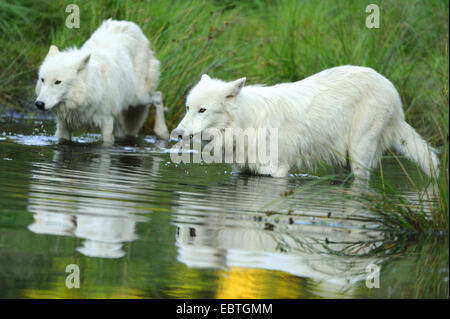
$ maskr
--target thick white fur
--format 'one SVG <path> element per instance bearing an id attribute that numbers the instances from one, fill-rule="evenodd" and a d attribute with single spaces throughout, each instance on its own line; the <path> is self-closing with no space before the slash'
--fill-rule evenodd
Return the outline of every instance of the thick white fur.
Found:
<path id="1" fill-rule="evenodd" d="M 268 174 L 277 177 L 286 176 L 292 167 L 310 167 L 320 161 L 344 166 L 349 158 L 354 177 L 368 180 L 369 170 L 375 166 L 383 152 L 392 147 L 420 165 L 424 172 L 428 174 L 438 171 L 438 160 L 436 154 L 411 126 L 405 122 L 400 96 L 391 82 L 371 68 L 354 66 L 340 66 L 323 71 L 298 82 L 278 84 L 270 87 L 260 86 L 244 86 L 245 78 L 227 83 L 204 75 L 198 84 L 189 93 L 186 103 L 189 109 L 177 128 L 184 135 L 195 135 L 193 122 L 201 119 L 201 131 L 211 127 L 222 129 L 227 128 L 278 128 L 278 166 L 271 168 Z M 257 174 L 267 174 L 266 169 L 257 163 L 241 165 L 241 168 Z M 202 113 L 198 113 L 200 108 L 207 109 Z"/>
<path id="2" fill-rule="evenodd" d="M 91 36 L 80 49 L 72 48 L 60 52 L 55 46 L 51 46 L 48 54 L 39 70 L 39 77 L 36 87 L 37 101 L 45 102 L 45 109 L 53 111 L 57 119 L 57 127 L 56 136 L 61 140 L 70 140 L 73 129 L 83 126 L 100 127 L 104 144 L 110 145 L 114 143 L 114 136 L 131 135 L 136 135 L 143 125 L 148 114 L 149 104 L 153 103 L 156 108 L 156 118 L 154 130 L 159 137 L 168 138 L 169 136 L 164 117 L 164 110 L 161 93 L 156 91 L 159 81 L 159 62 L 154 56 L 150 48 L 150 43 L 138 26 L 132 22 L 122 21 L 115 21 L 110 19 L 105 21 Z M 60 84 L 54 83 L 61 80 Z"/>

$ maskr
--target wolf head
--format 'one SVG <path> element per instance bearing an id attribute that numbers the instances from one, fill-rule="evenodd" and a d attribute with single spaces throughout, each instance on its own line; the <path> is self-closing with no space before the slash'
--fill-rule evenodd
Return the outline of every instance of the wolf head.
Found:
<path id="1" fill-rule="evenodd" d="M 82 74 L 88 64 L 91 56 L 78 50 L 71 50 L 60 52 L 56 46 L 52 45 L 46 57 L 39 70 L 39 75 L 36 86 L 36 92 L 37 98 L 35 102 L 36 107 L 42 110 L 49 110 L 58 105 L 64 102 L 66 98 L 74 88 L 74 82 L 79 81 Z"/>
<path id="2" fill-rule="evenodd" d="M 190 92 L 186 100 L 186 115 L 172 133 L 172 137 L 178 138 L 191 137 L 199 134 L 203 131 L 212 128 L 221 130 L 229 127 L 233 120 L 233 112 L 232 108 L 239 94 L 245 83 L 246 78 L 242 78 L 232 82 L 226 82 L 216 79 L 211 79 L 208 75 L 204 74 L 199 82 Z"/>

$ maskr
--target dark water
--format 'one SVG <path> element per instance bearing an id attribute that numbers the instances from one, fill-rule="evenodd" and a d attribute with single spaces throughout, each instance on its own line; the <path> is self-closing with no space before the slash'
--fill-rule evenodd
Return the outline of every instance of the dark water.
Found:
<path id="1" fill-rule="evenodd" d="M 0 126 L 0 298 L 325 298 L 395 298 L 448 297 L 448 242 L 437 239 L 412 241 L 382 230 L 379 225 L 370 220 L 371 214 L 364 206 L 340 195 L 340 189 L 347 187 L 326 182 L 310 186 L 316 179 L 313 174 L 297 174 L 284 179 L 240 175 L 233 172 L 229 165 L 175 164 L 170 161 L 169 150 L 171 145 L 148 136 L 131 141 L 125 141 L 111 148 L 100 147 L 98 134 L 82 134 L 73 145 L 57 145 L 53 137 L 54 123 L 46 120 L 18 120 L 2 119 Z M 382 161 L 386 180 L 414 199 L 416 193 L 395 160 L 387 158 Z M 66 288 L 66 267 L 75 263 L 80 269 L 80 288 Z M 366 283 L 370 263 L 380 268 L 379 288 L 367 288 Z M 414 165 L 403 161 L 414 180 L 420 185 L 420 178 Z M 294 194 L 280 200 L 283 194 L 294 189 Z"/>

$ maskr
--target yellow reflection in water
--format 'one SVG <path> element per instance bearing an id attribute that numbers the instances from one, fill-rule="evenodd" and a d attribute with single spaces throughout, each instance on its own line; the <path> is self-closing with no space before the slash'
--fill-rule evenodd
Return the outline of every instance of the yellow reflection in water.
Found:
<path id="1" fill-rule="evenodd" d="M 121 269 L 126 276 L 127 267 L 123 267 L 117 266 L 117 268 L 106 270 L 102 267 L 98 268 L 93 265 L 86 267 L 85 262 L 81 262 L 85 266 L 80 266 L 80 288 L 66 288 L 66 279 L 69 274 L 64 271 L 68 264 L 76 263 L 71 257 L 53 258 L 52 270 L 60 275 L 56 276 L 54 280 L 41 288 L 29 288 L 22 290 L 22 298 L 45 299 L 137 299 L 144 298 L 144 291 L 137 289 L 128 287 L 125 280 L 119 283 L 117 277 L 113 277 L 109 279 L 105 278 L 99 281 L 95 279 L 99 273 L 116 272 Z M 94 262 L 97 260 L 84 260 L 88 262 L 90 261 Z"/>
<path id="2" fill-rule="evenodd" d="M 303 279 L 282 272 L 262 269 L 258 269 L 237 267 L 230 267 L 230 271 L 220 271 L 218 289 L 216 298 L 221 299 L 237 299 L 246 298 L 250 299 L 271 298 L 305 298 L 303 287 Z"/>
<path id="3" fill-rule="evenodd" d="M 113 299 L 139 299 L 143 298 L 141 290 L 126 288 L 128 287 L 115 287 L 113 291 L 108 292 L 100 290 L 95 290 L 87 291 L 84 289 L 71 288 L 73 289 L 66 288 L 64 284 L 54 285 L 50 288 L 45 290 L 41 289 L 27 289 L 23 290 L 23 298 L 42 299 Z"/>

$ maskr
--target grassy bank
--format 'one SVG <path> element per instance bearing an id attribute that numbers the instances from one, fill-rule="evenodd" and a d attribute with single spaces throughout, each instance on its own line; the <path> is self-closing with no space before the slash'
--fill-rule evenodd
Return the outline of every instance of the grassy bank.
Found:
<path id="1" fill-rule="evenodd" d="M 2 49 L 0 60 L 0 104 L 16 107 L 32 101 L 34 82 L 38 65 L 45 55 L 51 43 L 63 48 L 74 45 L 80 46 L 105 18 L 127 19 L 138 23 L 150 39 L 157 56 L 162 61 L 162 77 L 160 87 L 169 110 L 168 118 L 169 126 L 173 127 L 183 114 L 185 95 L 204 72 L 228 80 L 246 76 L 249 83 L 273 83 L 298 80 L 329 67 L 345 64 L 363 65 L 372 67 L 391 79 L 401 94 L 405 107 L 407 119 L 424 135 L 440 146 L 448 129 L 448 1 L 374 1 L 380 5 L 380 29 L 367 29 L 365 25 L 367 2 L 363 1 L 210 1 L 66 1 L 43 1 L 23 0 L 14 2 L 0 0 L 0 45 Z M 77 3 L 80 8 L 80 29 L 68 29 L 64 23 L 67 16 L 65 9 L 69 3 Z"/>

